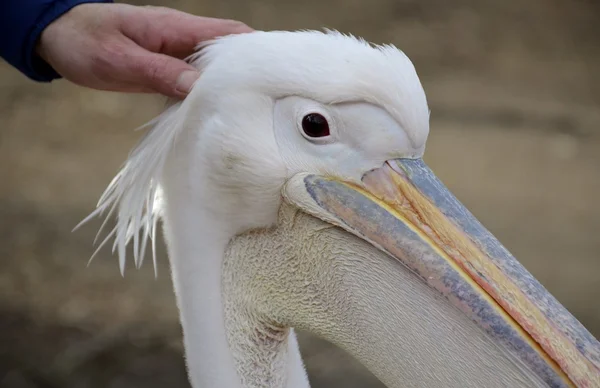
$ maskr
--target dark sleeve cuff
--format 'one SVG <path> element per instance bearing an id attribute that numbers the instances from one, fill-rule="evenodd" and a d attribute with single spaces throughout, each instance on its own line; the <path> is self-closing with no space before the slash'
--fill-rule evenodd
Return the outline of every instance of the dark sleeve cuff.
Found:
<path id="1" fill-rule="evenodd" d="M 12 31 L 2 31 L 2 36 L 0 43 L 0 54 L 12 65 L 32 80 L 43 82 L 48 82 L 61 77 L 51 66 L 36 54 L 35 48 L 42 31 L 51 23 L 77 5 L 85 3 L 112 3 L 113 0 L 20 0 L 12 2 L 8 0 L 0 0 L 4 3 L 1 8 L 5 8 L 0 21 L 5 26 L 1 30 L 9 29 Z"/>

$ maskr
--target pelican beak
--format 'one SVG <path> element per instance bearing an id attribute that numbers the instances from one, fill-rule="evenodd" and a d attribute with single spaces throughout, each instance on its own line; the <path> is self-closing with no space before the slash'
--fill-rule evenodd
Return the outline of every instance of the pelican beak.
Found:
<path id="1" fill-rule="evenodd" d="M 293 178 L 284 190 L 284 196 L 291 202 L 317 217 L 341 227 L 376 246 L 402 263 L 464 313 L 498 343 L 521 360 L 549 386 L 600 387 L 600 343 L 557 301 L 445 187 L 421 159 L 395 159 L 387 162 L 380 168 L 365 174 L 361 184 L 353 184 L 329 177 L 303 175 Z"/>

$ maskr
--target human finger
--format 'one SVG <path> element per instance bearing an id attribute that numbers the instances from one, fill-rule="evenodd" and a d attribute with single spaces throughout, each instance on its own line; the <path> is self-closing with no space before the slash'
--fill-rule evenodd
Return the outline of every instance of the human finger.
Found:
<path id="1" fill-rule="evenodd" d="M 250 32 L 254 29 L 239 21 L 196 16 L 180 11 L 158 7 L 145 7 L 144 12 L 138 12 L 135 16 L 131 15 L 130 18 L 140 18 L 140 21 L 133 22 L 126 17 L 123 20 L 121 28 L 124 35 L 128 37 L 142 47 L 150 51 L 165 54 L 179 58 L 183 58 L 193 53 L 199 43 L 225 35 Z"/>

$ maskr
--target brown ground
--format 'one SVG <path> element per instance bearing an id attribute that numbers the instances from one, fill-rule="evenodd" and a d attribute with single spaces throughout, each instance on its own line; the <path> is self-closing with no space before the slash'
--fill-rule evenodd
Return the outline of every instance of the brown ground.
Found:
<path id="1" fill-rule="evenodd" d="M 449 187 L 560 301 L 566 305 L 596 336 L 600 336 L 600 171 L 600 43 L 599 7 L 591 1 L 531 0 L 527 1 L 457 0 L 361 0 L 255 0 L 155 1 L 151 2 L 205 15 L 240 19 L 259 29 L 334 28 L 360 35 L 374 42 L 394 42 L 413 59 L 425 85 L 432 110 L 432 130 L 426 160 Z M 0 66 L 0 387 L 186 387 L 178 324 L 165 256 L 161 254 L 158 280 L 154 280 L 149 264 L 120 278 L 115 259 L 105 250 L 87 270 L 85 266 L 97 223 L 73 234 L 71 228 L 88 213 L 140 134 L 130 131 L 159 113 L 161 98 L 114 94 L 82 89 L 61 81 L 47 86 L 31 83 L 5 64 Z M 302 346 L 314 387 L 379 387 L 373 377 L 340 351 L 313 337 L 302 335 Z"/>

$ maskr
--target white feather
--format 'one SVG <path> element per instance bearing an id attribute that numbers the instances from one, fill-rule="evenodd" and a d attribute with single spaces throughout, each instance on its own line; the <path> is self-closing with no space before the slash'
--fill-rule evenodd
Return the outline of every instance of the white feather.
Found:
<path id="1" fill-rule="evenodd" d="M 102 242 L 90 260 L 91 261 L 98 251 L 114 236 L 115 239 L 113 249 L 117 249 L 121 274 L 125 274 L 126 248 L 133 237 L 134 260 L 137 268 L 142 264 L 148 238 L 155 240 L 157 222 L 160 217 L 160 210 L 161 198 L 158 180 L 168 154 L 176 138 L 178 131 L 181 127 L 184 116 L 177 114 L 182 105 L 181 103 L 173 103 L 159 116 L 147 124 L 150 129 L 130 154 L 125 164 L 108 186 L 101 197 L 95 210 L 76 226 L 74 230 L 80 227 L 95 217 L 102 217 L 106 210 L 110 209 L 100 229 L 99 234 L 115 211 L 117 216 L 117 223 Z M 152 248 L 155 264 L 155 243 Z M 140 242 L 139 235 L 141 231 L 143 235 Z"/>

